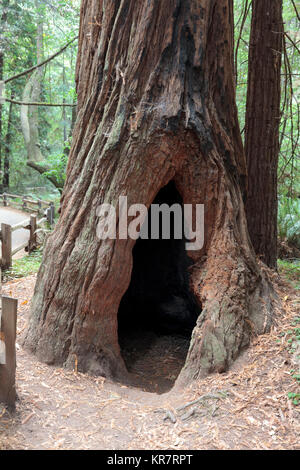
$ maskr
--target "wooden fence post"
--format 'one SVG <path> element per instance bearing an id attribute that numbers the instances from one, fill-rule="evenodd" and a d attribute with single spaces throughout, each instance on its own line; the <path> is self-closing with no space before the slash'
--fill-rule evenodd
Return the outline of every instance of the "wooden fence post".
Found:
<path id="1" fill-rule="evenodd" d="M 6 193 L 3 193 L 3 204 L 5 208 L 8 204 L 7 200 L 7 196 Z"/>
<path id="2" fill-rule="evenodd" d="M 12 237 L 11 226 L 7 224 L 2 223 L 1 225 L 1 229 L 2 251 L 2 269 L 7 269 L 11 267 L 12 265 Z"/>
<path id="3" fill-rule="evenodd" d="M 30 236 L 28 246 L 28 253 L 30 253 L 36 248 L 37 244 L 37 238 L 36 234 L 37 226 L 37 218 L 35 215 L 31 215 L 30 218 Z"/>
<path id="4" fill-rule="evenodd" d="M 54 221 L 54 207 L 53 203 L 50 203 L 50 205 L 47 209 L 46 212 L 47 222 L 48 222 L 50 226 L 52 226 Z"/>
<path id="5" fill-rule="evenodd" d="M 51 225 L 53 225 L 55 216 L 55 207 L 53 202 L 50 202 L 51 218 Z"/>
<path id="6" fill-rule="evenodd" d="M 16 350 L 15 346 L 16 338 L 17 308 L 18 300 L 3 296 L 2 296 L 2 306 L 1 319 L 0 334 L 2 343 L 5 343 L 5 360 L 5 364 L 0 364 L 0 402 L 2 402 L 13 407 L 15 406 L 16 394 L 15 380 L 16 362 Z"/>

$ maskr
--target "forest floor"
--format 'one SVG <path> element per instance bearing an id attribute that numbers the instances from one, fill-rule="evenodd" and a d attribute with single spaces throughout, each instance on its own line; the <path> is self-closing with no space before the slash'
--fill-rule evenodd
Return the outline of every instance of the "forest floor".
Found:
<path id="1" fill-rule="evenodd" d="M 0 406 L 0 449 L 105 449 L 110 450 L 133 449 L 168 449 L 182 450 L 205 449 L 300 449 L 300 405 L 294 404 L 287 394 L 300 393 L 299 383 L 292 375 L 300 367 L 293 335 L 299 325 L 300 294 L 274 273 L 275 287 L 283 302 L 284 309 L 278 317 L 271 333 L 253 338 L 252 344 L 227 373 L 212 375 L 182 390 L 175 388 L 164 394 L 151 393 L 140 388 L 116 383 L 106 379 L 93 377 L 76 372 L 50 366 L 40 363 L 17 344 L 17 391 L 19 399 L 14 413 Z M 3 293 L 19 299 L 18 335 L 19 339 L 26 326 L 35 280 L 35 275 L 11 281 L 3 285 Z M 176 363 L 174 351 L 168 350 L 172 358 L 165 356 L 160 359 L 169 365 Z M 168 372 L 172 375 L 172 365 Z M 157 364 L 156 371 L 162 368 Z"/>

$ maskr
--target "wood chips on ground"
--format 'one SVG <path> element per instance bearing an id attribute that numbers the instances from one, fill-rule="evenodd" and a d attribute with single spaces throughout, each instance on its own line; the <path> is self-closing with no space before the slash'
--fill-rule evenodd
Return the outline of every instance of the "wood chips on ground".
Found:
<path id="1" fill-rule="evenodd" d="M 17 344 L 17 389 L 19 400 L 14 414 L 0 405 L 0 449 L 139 449 L 173 449 L 177 450 L 210 449 L 300 449 L 300 406 L 294 406 L 288 396 L 289 392 L 299 392 L 299 387 L 289 371 L 294 367 L 292 357 L 288 349 L 286 337 L 281 334 L 291 329 L 291 323 L 299 313 L 300 297 L 274 273 L 274 281 L 285 308 L 277 317 L 271 333 L 254 338 L 250 347 L 226 374 L 215 374 L 193 384 L 184 390 L 173 389 L 165 394 L 159 395 L 112 382 L 103 378 L 97 378 L 40 363 Z M 7 283 L 3 288 L 3 293 L 19 298 L 18 338 L 25 329 L 35 282 L 35 275 Z"/>

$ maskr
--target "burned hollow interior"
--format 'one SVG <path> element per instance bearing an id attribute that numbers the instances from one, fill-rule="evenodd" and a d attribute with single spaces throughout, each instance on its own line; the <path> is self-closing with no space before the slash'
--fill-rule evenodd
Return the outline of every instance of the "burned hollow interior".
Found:
<path id="1" fill-rule="evenodd" d="M 170 235 L 169 239 L 164 239 L 162 233 L 162 220 L 160 219 L 159 239 L 142 239 L 141 237 L 137 240 L 133 250 L 133 265 L 130 286 L 121 300 L 118 315 L 119 344 L 128 370 L 134 369 L 133 362 L 139 358 L 133 358 L 129 351 L 142 355 L 158 345 L 159 339 L 169 337 L 169 346 L 171 341 L 177 348 L 181 346 L 184 350 L 180 356 L 184 362 L 188 349 L 190 337 L 201 309 L 189 287 L 189 268 L 191 261 L 186 252 L 184 236 L 180 239 L 176 239 L 174 213 L 170 209 Z M 170 208 L 174 204 L 182 204 L 182 200 L 173 180 L 159 191 L 152 204 L 167 204 Z M 149 235 L 151 231 L 151 212 L 149 209 L 148 214 Z M 184 235 L 183 217 L 182 218 L 182 232 Z"/>

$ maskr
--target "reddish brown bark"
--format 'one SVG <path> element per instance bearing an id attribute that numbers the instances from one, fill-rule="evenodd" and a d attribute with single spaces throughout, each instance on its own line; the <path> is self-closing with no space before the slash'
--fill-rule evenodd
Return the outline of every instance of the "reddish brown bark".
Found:
<path id="1" fill-rule="evenodd" d="M 281 59 L 283 26 L 282 19 L 282 0 L 252 0 L 252 18 L 249 57 L 249 69 L 245 136 L 245 148 L 248 171 L 248 192 L 246 206 L 246 212 L 250 236 L 256 252 L 269 267 L 276 267 L 277 259 L 277 174 L 279 147 Z"/>
<path id="2" fill-rule="evenodd" d="M 77 357 L 79 370 L 111 376 L 121 376 L 127 373 L 119 349 L 117 315 L 120 302 L 130 283 L 134 240 L 98 240 L 96 236 L 96 209 L 103 201 L 116 205 L 120 195 L 128 195 L 128 204 L 139 203 L 149 206 L 161 188 L 173 179 L 184 203 L 205 203 L 205 245 L 202 250 L 189 253 L 193 260 L 190 279 L 191 288 L 203 309 L 193 333 L 190 350 L 179 380 L 190 380 L 213 370 L 224 371 L 249 342 L 252 334 L 265 332 L 271 324 L 272 311 L 269 286 L 257 264 L 249 241 L 240 186 L 240 182 L 246 175 L 244 154 L 238 124 L 234 92 L 232 52 L 232 4 L 226 0 L 202 1 L 191 0 L 137 1 L 130 0 L 109 2 L 94 0 L 82 0 L 77 73 L 78 113 L 62 199 L 60 220 L 47 244 L 37 282 L 32 307 L 32 316 L 24 343 L 44 361 L 73 367 Z"/>

